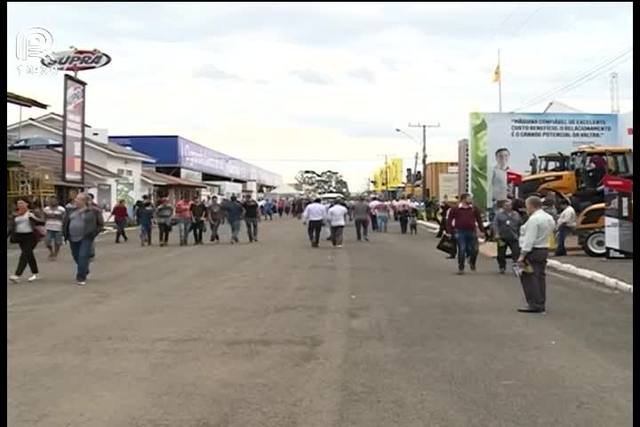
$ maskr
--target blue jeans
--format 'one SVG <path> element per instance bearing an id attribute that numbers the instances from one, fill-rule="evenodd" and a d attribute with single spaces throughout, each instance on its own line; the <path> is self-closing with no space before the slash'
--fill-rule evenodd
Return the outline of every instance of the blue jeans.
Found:
<path id="1" fill-rule="evenodd" d="M 556 256 L 562 256 L 566 255 L 565 241 L 567 236 L 572 230 L 568 226 L 562 225 L 558 228 L 557 235 L 557 245 L 555 253 Z"/>
<path id="2" fill-rule="evenodd" d="M 191 224 L 191 220 L 189 219 L 179 219 L 178 226 L 179 227 L 180 245 L 187 245 L 188 243 L 188 238 Z"/>
<path id="3" fill-rule="evenodd" d="M 384 215 L 377 215 L 378 229 L 378 231 L 387 232 L 388 216 Z"/>
<path id="4" fill-rule="evenodd" d="M 258 232 L 258 219 L 256 218 L 246 218 L 245 221 L 247 229 L 248 237 L 250 242 L 256 240 L 257 242 Z"/>
<path id="5" fill-rule="evenodd" d="M 47 230 L 46 241 L 46 245 L 50 248 L 54 246 L 58 247 L 62 246 L 62 239 L 63 241 L 62 231 L 59 231 Z"/>
<path id="6" fill-rule="evenodd" d="M 89 272 L 89 265 L 94 239 L 90 238 L 84 238 L 77 242 L 70 241 L 69 242 L 73 258 L 77 266 L 76 280 L 81 281 L 85 281 Z"/>
<path id="7" fill-rule="evenodd" d="M 475 267 L 478 252 L 477 239 L 475 232 L 471 230 L 456 230 L 456 238 L 458 246 L 458 267 L 460 271 L 464 270 L 465 260 L 469 257 L 469 262 L 472 267 Z"/>
<path id="8" fill-rule="evenodd" d="M 241 226 L 241 222 L 238 218 L 238 220 L 231 220 L 229 221 L 231 229 L 232 239 L 233 241 L 238 242 L 238 236 Z"/>

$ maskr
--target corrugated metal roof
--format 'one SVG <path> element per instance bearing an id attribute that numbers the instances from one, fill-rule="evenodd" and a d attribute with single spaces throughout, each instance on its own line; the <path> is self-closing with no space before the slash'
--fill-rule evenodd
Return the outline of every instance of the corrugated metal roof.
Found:
<path id="1" fill-rule="evenodd" d="M 48 105 L 40 102 L 34 99 L 19 95 L 11 92 L 7 92 L 7 102 L 10 103 L 30 108 L 32 107 L 36 107 L 44 109 L 47 109 Z"/>

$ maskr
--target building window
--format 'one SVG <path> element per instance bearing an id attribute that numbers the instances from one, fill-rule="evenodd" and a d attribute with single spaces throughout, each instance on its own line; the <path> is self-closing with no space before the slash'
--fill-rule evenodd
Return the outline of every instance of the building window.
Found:
<path id="1" fill-rule="evenodd" d="M 124 176 L 124 169 L 119 169 L 121 168 L 117 169 L 117 175 L 122 176 Z"/>
<path id="2" fill-rule="evenodd" d="M 132 170 L 126 170 L 126 175 L 131 177 L 132 175 Z"/>

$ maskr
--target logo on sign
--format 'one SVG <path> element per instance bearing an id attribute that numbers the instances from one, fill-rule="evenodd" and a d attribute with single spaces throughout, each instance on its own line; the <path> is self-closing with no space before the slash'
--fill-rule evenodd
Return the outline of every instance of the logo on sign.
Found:
<path id="1" fill-rule="evenodd" d="M 111 61 L 111 56 L 97 50 L 81 50 L 76 49 L 68 51 L 55 52 L 48 55 L 41 60 L 42 65 L 51 68 L 67 71 L 80 71 L 98 68 L 108 65 Z"/>
<path id="2" fill-rule="evenodd" d="M 26 61 L 30 58 L 42 58 L 51 51 L 53 43 L 53 36 L 49 31 L 41 27 L 33 27 L 23 31 L 19 32 L 16 37 L 16 56 L 18 60 Z"/>

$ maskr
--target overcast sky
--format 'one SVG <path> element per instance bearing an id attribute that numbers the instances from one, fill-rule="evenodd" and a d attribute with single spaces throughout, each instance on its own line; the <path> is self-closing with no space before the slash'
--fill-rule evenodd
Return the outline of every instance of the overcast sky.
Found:
<path id="1" fill-rule="evenodd" d="M 16 69 L 23 62 L 16 57 L 16 34 L 32 27 L 43 27 L 52 34 L 54 51 L 71 47 L 101 49 L 113 58 L 108 67 L 79 73 L 87 86 L 87 122 L 93 126 L 109 129 L 110 134 L 176 134 L 282 174 L 290 182 L 299 169 L 338 170 L 348 179 L 351 190 L 361 190 L 374 168 L 384 162 L 384 155 L 405 157 L 405 167 L 413 167 L 413 153 L 422 146 L 393 130 L 399 126 L 421 140 L 421 132 L 406 127 L 409 122 L 440 123 L 441 127 L 427 132 L 428 161 L 457 161 L 456 141 L 468 136 L 468 114 L 472 111 L 498 111 L 497 85 L 491 82 L 500 47 L 503 77 L 503 112 L 519 108 L 530 100 L 564 85 L 632 48 L 632 3 L 473 3 L 241 4 L 11 3 L 8 7 L 8 90 L 35 98 L 52 106 L 50 110 L 62 113 L 62 75 L 29 75 Z M 584 112 L 610 113 L 609 72 L 618 71 L 622 112 L 632 109 L 632 57 L 628 55 L 584 78 L 576 88 L 552 97 Z M 544 98 L 524 111 L 541 112 L 551 99 Z M 9 105 L 8 122 L 18 121 L 18 107 Z M 24 117 L 42 114 L 42 110 L 23 110 Z"/>

